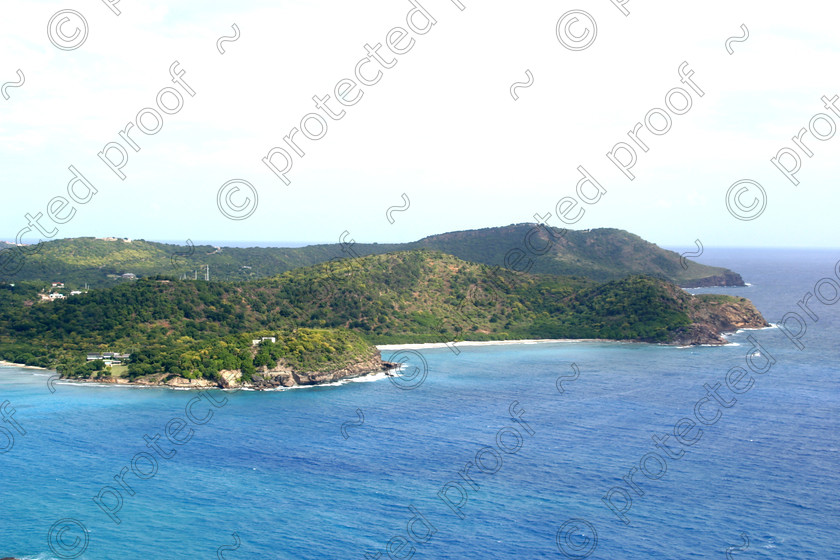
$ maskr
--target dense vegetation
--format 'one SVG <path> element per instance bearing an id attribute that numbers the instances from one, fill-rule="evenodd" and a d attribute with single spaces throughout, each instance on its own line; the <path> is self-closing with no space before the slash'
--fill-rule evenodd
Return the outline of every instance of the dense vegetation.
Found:
<path id="1" fill-rule="evenodd" d="M 86 353 L 111 351 L 133 354 L 125 373 L 131 377 L 159 373 L 216 379 L 221 370 L 242 370 L 246 377 L 262 366 L 272 366 L 280 361 L 302 372 L 336 368 L 374 355 L 372 343 L 433 342 L 457 340 L 544 338 L 603 338 L 668 342 L 676 332 L 690 324 L 689 309 L 699 301 L 659 279 L 635 276 L 603 283 L 577 278 L 517 273 L 467 262 L 439 252 L 421 250 L 337 261 L 294 270 L 277 277 L 247 282 L 210 282 L 152 277 L 52 302 L 37 302 L 38 283 L 0 284 L 0 358 L 19 363 L 55 367 L 66 376 L 88 376 L 104 373 L 101 361 L 86 362 Z M 253 348 L 250 340 L 263 336 L 277 336 L 277 344 L 265 343 Z"/>
<path id="2" fill-rule="evenodd" d="M 419 249 L 437 250 L 470 261 L 524 272 L 584 277 L 601 282 L 620 279 L 632 274 L 642 274 L 667 280 L 682 285 L 700 285 L 702 279 L 717 278 L 711 285 L 741 283 L 740 276 L 725 269 L 702 265 L 689 260 L 684 269 L 677 253 L 665 250 L 630 233 L 615 229 L 597 229 L 590 231 L 566 231 L 529 224 L 519 224 L 505 227 L 447 233 L 404 244 L 353 244 L 351 236 L 344 236 L 344 244 L 316 245 L 300 248 L 217 248 L 209 246 L 186 247 L 135 240 L 131 242 L 85 238 L 50 241 L 26 250 L 32 253 L 24 259 L 14 258 L 15 249 L 0 243 L 0 280 L 15 281 L 36 280 L 44 282 L 61 281 L 76 289 L 87 283 L 95 287 L 109 287 L 123 280 L 119 277 L 128 272 L 144 278 L 162 274 L 203 278 L 205 265 L 210 265 L 211 280 L 236 281 L 271 277 L 288 271 L 337 259 Z"/>

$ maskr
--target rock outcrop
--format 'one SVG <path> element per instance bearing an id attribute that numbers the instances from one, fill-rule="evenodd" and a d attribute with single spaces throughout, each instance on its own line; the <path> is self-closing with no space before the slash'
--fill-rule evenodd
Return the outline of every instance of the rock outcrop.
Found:
<path id="1" fill-rule="evenodd" d="M 727 342 L 723 334 L 730 333 L 746 328 L 765 328 L 771 326 L 750 301 L 744 298 L 739 298 L 728 296 L 706 295 L 695 297 L 689 309 L 689 317 L 693 324 L 676 333 L 674 343 L 684 345 L 714 344 L 719 345 Z"/>
<path id="2" fill-rule="evenodd" d="M 276 368 L 269 369 L 264 367 L 253 377 L 251 382 L 242 385 L 237 382 L 237 386 L 242 386 L 260 389 L 268 389 L 280 387 L 308 386 L 335 382 L 344 379 L 349 379 L 392 369 L 399 365 L 381 360 L 381 356 L 378 352 L 367 360 L 360 361 L 342 368 L 317 372 L 298 372 L 279 364 Z"/>
<path id="3" fill-rule="evenodd" d="M 175 388 L 207 388 L 220 386 L 218 385 L 220 384 L 206 379 L 188 379 L 181 377 L 174 377 L 163 382 L 167 386 Z"/>
<path id="4" fill-rule="evenodd" d="M 740 274 L 731 271 L 727 271 L 720 275 L 709 276 L 709 277 L 682 282 L 680 282 L 680 287 L 687 288 L 712 287 L 719 287 L 723 286 L 730 287 L 742 287 L 746 285 Z"/>

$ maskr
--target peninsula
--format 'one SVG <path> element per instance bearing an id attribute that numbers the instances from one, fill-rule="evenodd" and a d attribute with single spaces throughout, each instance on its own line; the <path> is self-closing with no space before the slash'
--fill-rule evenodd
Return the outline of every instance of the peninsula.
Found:
<path id="1" fill-rule="evenodd" d="M 725 343 L 722 333 L 769 326 L 753 304 L 744 298 L 718 295 L 691 295 L 668 279 L 642 273 L 649 263 L 624 268 L 624 277 L 602 279 L 606 266 L 618 267 L 622 259 L 603 253 L 601 271 L 592 277 L 520 272 L 463 259 L 441 250 L 414 249 L 327 261 L 293 269 L 282 274 L 243 281 L 209 281 L 155 275 L 114 282 L 111 286 L 79 290 L 64 298 L 43 297 L 60 289 L 55 286 L 77 287 L 63 278 L 0 283 L 0 360 L 56 369 L 64 378 L 111 383 L 136 383 L 182 387 L 250 387 L 261 389 L 325 383 L 395 368 L 383 360 L 375 345 L 469 341 L 507 341 L 533 339 L 601 339 L 684 345 Z M 741 278 L 724 268 L 724 278 Z"/>

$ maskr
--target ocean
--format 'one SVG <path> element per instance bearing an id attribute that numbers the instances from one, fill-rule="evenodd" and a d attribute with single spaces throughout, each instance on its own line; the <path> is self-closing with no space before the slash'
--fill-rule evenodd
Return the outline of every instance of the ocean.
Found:
<path id="1" fill-rule="evenodd" d="M 740 271 L 749 287 L 691 290 L 749 297 L 776 328 L 734 333 L 728 346 L 682 348 L 634 343 L 586 342 L 462 346 L 402 351 L 404 377 L 391 380 L 383 376 L 328 386 L 268 392 L 204 392 L 57 383 L 48 371 L 0 367 L 0 490 L 3 518 L 0 557 L 111 559 L 480 559 L 840 559 L 840 351 L 837 344 L 840 326 L 838 251 L 707 249 L 701 261 Z"/>

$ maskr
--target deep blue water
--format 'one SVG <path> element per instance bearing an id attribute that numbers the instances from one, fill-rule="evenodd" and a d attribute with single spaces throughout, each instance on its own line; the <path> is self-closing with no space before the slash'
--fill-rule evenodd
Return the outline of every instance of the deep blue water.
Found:
<path id="1" fill-rule="evenodd" d="M 425 383 L 413 390 L 401 390 L 387 380 L 277 392 L 214 393 L 217 403 L 201 399 L 191 411 L 194 421 L 214 410 L 203 426 L 187 418 L 185 408 L 197 393 L 159 389 L 56 385 L 54 394 L 47 389 L 48 374 L 13 368 L 0 368 L 0 402 L 8 400 L 25 435 L 9 423 L 2 424 L 14 437 L 13 447 L 0 455 L 2 508 L 0 557 L 67 558 L 85 546 L 79 526 L 69 526 L 50 550 L 47 540 L 52 525 L 63 519 L 74 519 L 89 531 L 85 559 L 207 558 L 250 559 L 381 558 L 402 558 L 431 559 L 561 559 L 589 553 L 598 534 L 590 559 L 697 559 L 733 557 L 747 559 L 840 559 L 840 349 L 840 306 L 810 301 L 818 321 L 808 320 L 801 351 L 778 329 L 743 332 L 730 337 L 738 346 L 687 348 L 592 342 L 505 346 L 462 347 L 458 357 L 447 349 L 422 350 L 429 367 Z M 822 278 L 834 278 L 839 252 L 707 250 L 704 261 L 741 271 L 751 288 L 704 290 L 749 296 L 772 323 L 798 308 L 796 302 Z M 690 447 L 668 440 L 673 460 L 650 437 L 670 433 L 681 418 L 695 418 L 695 403 L 717 382 L 728 409 L 710 400 L 700 411 L 709 419 L 719 408 L 722 416 Z M 751 334 L 777 362 L 746 392 L 736 396 L 725 387 L 725 374 L 735 366 L 744 367 Z M 92 500 L 106 486 L 119 488 L 123 501 L 117 526 Z M 633 498 L 629 509 L 617 489 L 612 495 L 616 509 L 626 509 L 627 526 L 600 499 L 615 487 Z M 630 479 L 644 495 L 637 495 L 622 478 L 643 459 L 648 476 L 638 471 Z M 123 489 L 113 478 L 133 460 L 144 481 L 129 470 Z M 455 506 L 465 491 L 459 517 L 437 495 L 451 481 L 447 495 Z M 470 466 L 474 489 L 457 472 L 478 459 L 487 473 Z M 566 556 L 557 547 L 559 528 L 570 529 Z M 143 436 L 161 434 L 158 453 L 146 445 Z M 190 441 L 176 446 L 165 439 L 167 422 L 172 436 Z M 516 423 L 508 410 L 515 401 L 524 412 Z M 415 510 L 424 516 L 412 523 L 414 542 L 406 532 Z M 829 284 L 822 283 L 824 298 L 832 296 Z M 697 437 L 696 427 L 684 435 L 686 440 Z M 9 445 L 0 430 L 0 447 Z"/>

